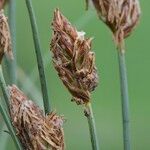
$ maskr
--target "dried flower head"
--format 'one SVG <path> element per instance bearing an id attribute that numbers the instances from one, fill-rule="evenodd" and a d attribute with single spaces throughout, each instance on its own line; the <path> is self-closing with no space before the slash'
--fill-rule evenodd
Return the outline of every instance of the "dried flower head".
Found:
<path id="1" fill-rule="evenodd" d="M 137 0 L 92 0 L 93 3 L 101 20 L 106 23 L 113 33 L 114 35 L 115 41 L 117 45 L 119 48 L 123 48 L 124 44 L 124 39 L 129 36 L 137 24 L 139 20 L 140 14 L 140 10 L 139 1 Z"/>
<path id="2" fill-rule="evenodd" d="M 40 108 L 36 105 L 30 100 L 14 85 L 11 87 L 9 87 L 11 103 L 10 111 L 11 115 L 12 122 L 17 131 L 17 134 L 22 144 L 24 149 L 31 150 L 45 150 L 49 149 L 56 150 L 64 150 L 64 136 L 62 126 L 63 122 L 63 118 L 59 116 L 54 112 L 52 112 L 48 115 L 45 118 Z"/>
<path id="3" fill-rule="evenodd" d="M 56 9 L 54 13 L 54 17 L 52 25 L 53 27 L 53 35 L 51 43 L 51 50 L 53 54 L 53 59 L 54 65 L 57 71 L 60 78 L 71 94 L 72 94 L 73 98 L 77 104 L 84 104 L 90 101 L 90 92 L 94 90 L 98 83 L 98 78 L 97 71 L 95 65 L 95 59 L 94 54 L 91 50 L 91 43 L 92 39 L 91 38 L 89 39 L 84 37 L 85 32 L 78 32 L 75 27 L 73 27 L 67 19 L 62 15 L 58 9 Z"/>
<path id="4" fill-rule="evenodd" d="M 11 43 L 10 32 L 8 23 L 7 19 L 4 14 L 4 11 L 2 10 L 0 10 L 0 63 L 1 63 L 3 56 L 5 53 L 11 58 L 13 58 L 13 52 L 12 54 Z"/>

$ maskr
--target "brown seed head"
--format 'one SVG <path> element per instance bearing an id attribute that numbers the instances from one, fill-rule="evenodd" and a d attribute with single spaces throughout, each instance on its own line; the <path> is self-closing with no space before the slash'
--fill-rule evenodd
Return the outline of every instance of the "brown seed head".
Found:
<path id="1" fill-rule="evenodd" d="M 11 42 L 10 33 L 8 22 L 7 19 L 4 14 L 4 11 L 2 10 L 0 10 L 0 64 L 2 60 L 4 54 L 7 54 L 10 58 L 14 58 L 13 57 L 11 46 Z"/>
<path id="2" fill-rule="evenodd" d="M 45 150 L 49 149 L 56 150 L 64 150 L 64 136 L 62 126 L 63 122 L 63 118 L 59 116 L 54 112 L 52 112 L 48 115 L 45 118 L 40 108 L 36 105 L 30 100 L 14 85 L 11 87 L 9 87 L 11 103 L 11 105 L 10 109 L 12 122 L 17 131 L 17 134 L 22 144 L 24 149 L 33 150 Z"/>
<path id="3" fill-rule="evenodd" d="M 98 78 L 97 71 L 95 65 L 95 58 L 94 54 L 91 50 L 91 43 L 92 39 L 86 39 L 84 36 L 84 32 L 78 32 L 75 27 L 73 27 L 67 19 L 62 15 L 58 9 L 56 9 L 54 13 L 54 17 L 52 25 L 53 27 L 53 34 L 51 44 L 51 50 L 53 54 L 53 59 L 54 65 L 57 71 L 59 76 L 63 83 L 67 88 L 72 95 L 77 104 L 83 104 L 89 102 L 90 98 L 90 92 L 94 90 L 98 83 Z"/>
<path id="4" fill-rule="evenodd" d="M 113 33 L 115 40 L 116 43 L 119 48 L 123 48 L 124 44 L 124 39 L 129 36 L 137 24 L 139 20 L 140 14 L 140 10 L 139 1 L 137 0 L 92 0 L 93 3 L 101 20 L 106 23 Z"/>

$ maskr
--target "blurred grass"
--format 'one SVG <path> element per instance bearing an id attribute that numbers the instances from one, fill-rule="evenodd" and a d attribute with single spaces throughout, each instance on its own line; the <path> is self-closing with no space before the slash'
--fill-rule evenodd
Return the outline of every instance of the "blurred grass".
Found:
<path id="1" fill-rule="evenodd" d="M 111 34 L 107 27 L 99 21 L 94 10 L 85 11 L 85 5 L 84 1 L 76 0 L 77 1 L 69 0 L 46 0 L 42 1 L 32 0 L 37 18 L 43 51 L 43 55 L 45 58 L 46 75 L 48 82 L 49 94 L 52 100 L 52 105 L 60 114 L 64 114 L 68 121 L 64 124 L 65 129 L 65 133 L 67 148 L 67 150 L 90 150 L 91 148 L 87 124 L 86 119 L 83 115 L 82 109 L 74 103 L 70 102 L 71 97 L 58 78 L 52 65 L 49 50 L 49 46 L 51 35 L 50 21 L 52 20 L 53 10 L 57 7 L 59 7 L 66 17 L 80 30 L 84 30 L 88 36 L 94 37 L 93 48 L 96 54 L 96 61 L 100 76 L 100 85 L 93 94 L 92 98 L 98 133 L 101 143 L 101 150 L 123 150 L 122 135 L 122 127 L 120 95 L 119 79 L 118 74 L 117 54 L 112 39 Z M 150 91 L 149 93 L 150 85 L 150 69 L 148 69 L 148 65 L 150 65 L 150 44 L 149 40 L 150 30 L 150 20 L 149 22 L 150 15 L 149 11 L 150 7 L 150 1 L 141 0 L 142 12 L 141 21 L 138 27 L 132 35 L 126 42 L 127 52 L 127 61 L 130 99 L 131 108 L 130 109 L 131 113 L 132 135 L 132 142 L 133 150 L 149 150 L 150 146 L 149 142 L 150 136 L 150 116 L 149 118 L 150 110 L 149 108 L 150 104 Z M 33 84 L 38 93 L 40 90 L 39 81 L 35 56 L 32 35 L 24 0 L 17 0 L 17 56 L 18 64 L 26 74 L 29 81 L 27 85 L 26 78 L 22 74 L 19 78 L 21 84 L 20 88 L 27 90 L 27 94 L 40 100 L 37 96 L 32 96 L 33 92 L 29 94 L 31 85 Z M 11 148 L 13 150 L 10 138 L 6 150 Z M 3 137 L 7 133 L 1 133 Z M 30 85 L 29 83 L 34 82 Z"/>

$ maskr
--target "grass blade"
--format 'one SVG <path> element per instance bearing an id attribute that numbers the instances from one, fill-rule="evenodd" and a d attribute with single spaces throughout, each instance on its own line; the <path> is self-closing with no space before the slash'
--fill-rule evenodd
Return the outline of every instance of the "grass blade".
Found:
<path id="1" fill-rule="evenodd" d="M 3 74 L 2 67 L 0 64 L 0 84 L 3 94 L 7 108 L 8 113 L 10 111 L 10 107 L 9 109 L 10 106 L 9 105 L 9 96 L 7 90 L 7 88 Z"/>
<path id="2" fill-rule="evenodd" d="M 0 112 L 3 117 L 4 120 L 7 126 L 7 128 L 8 128 L 12 138 L 17 149 L 18 150 L 22 150 L 20 143 L 13 128 L 12 126 L 8 115 L 0 103 Z"/>
<path id="3" fill-rule="evenodd" d="M 37 60 L 39 73 L 41 86 L 43 96 L 43 100 L 45 111 L 46 114 L 50 112 L 51 108 L 50 107 L 50 102 L 48 97 L 48 93 L 46 80 L 44 68 L 43 61 L 41 53 L 41 47 L 39 37 L 38 30 L 36 22 L 36 20 L 31 0 L 26 0 L 26 6 L 27 6 L 30 19 L 31 25 L 33 36 L 34 41 L 35 49 Z"/>
<path id="4" fill-rule="evenodd" d="M 120 84 L 121 90 L 122 106 L 122 111 L 123 127 L 123 132 L 124 146 L 124 150 L 131 150 L 131 138 L 130 127 L 129 110 L 129 104 L 128 87 L 127 75 L 126 68 L 125 57 L 125 53 L 120 51 L 118 53 L 119 68 L 120 76 Z"/>
<path id="5" fill-rule="evenodd" d="M 85 116 L 87 117 L 89 128 L 91 140 L 92 145 L 92 149 L 95 150 L 99 150 L 99 146 L 98 141 L 96 129 L 95 120 L 93 113 L 92 107 L 91 103 L 89 103 L 86 105 L 85 112 Z"/>
<path id="6" fill-rule="evenodd" d="M 8 20 L 10 29 L 11 37 L 12 47 L 14 59 L 12 60 L 7 57 L 5 57 L 5 61 L 6 67 L 5 67 L 7 74 L 9 82 L 9 84 L 13 84 L 17 82 L 17 78 L 16 67 L 17 64 L 16 59 L 16 2 L 15 0 L 11 0 L 9 1 L 8 10 Z"/>

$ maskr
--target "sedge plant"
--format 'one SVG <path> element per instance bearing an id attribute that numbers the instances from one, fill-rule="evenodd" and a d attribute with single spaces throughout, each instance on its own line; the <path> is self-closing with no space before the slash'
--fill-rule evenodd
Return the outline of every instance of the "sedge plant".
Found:
<path id="1" fill-rule="evenodd" d="M 54 12 L 54 16 L 52 24 L 53 33 L 51 43 L 51 50 L 53 54 L 53 63 L 55 68 L 58 73 L 59 77 L 72 96 L 72 101 L 76 102 L 79 106 L 80 105 L 84 106 L 84 112 L 88 122 L 91 139 L 92 147 L 93 150 L 99 150 L 99 146 L 98 142 L 96 129 L 94 116 L 93 113 L 90 96 L 92 91 L 97 87 L 98 83 L 98 76 L 97 69 L 95 65 L 95 57 L 94 52 L 91 51 L 91 46 L 92 38 L 85 38 L 84 32 L 78 32 L 76 28 L 72 26 L 70 22 L 63 16 L 59 10 L 60 9 L 56 9 Z"/>
<path id="2" fill-rule="evenodd" d="M 98 15 L 100 19 L 101 20 L 105 23 L 112 32 L 113 34 L 115 44 L 116 44 L 118 56 L 119 71 L 120 77 L 121 98 L 122 106 L 123 133 L 124 149 L 125 150 L 131 150 L 131 138 L 130 123 L 129 102 L 128 86 L 127 75 L 126 65 L 125 58 L 125 51 L 126 53 L 124 39 L 128 37 L 136 26 L 139 21 L 140 13 L 140 8 L 139 1 L 137 0 L 90 0 L 91 1 L 92 1 L 94 5 Z M 88 7 L 88 4 L 89 0 L 87 0 L 86 1 Z"/>
<path id="3" fill-rule="evenodd" d="M 15 85 L 7 87 L 3 73 L 2 62 L 3 57 L 5 54 L 11 58 L 13 58 L 12 48 L 16 56 L 16 53 L 15 14 L 15 6 L 16 2 L 11 0 L 9 6 L 9 26 L 7 21 L 7 20 L 2 9 L 7 1 L 0 1 L 0 84 L 3 94 L 5 102 L 4 107 L 0 102 L 0 112 L 8 128 L 10 134 L 18 150 L 24 149 L 35 150 L 39 148 L 42 149 L 65 150 L 64 134 L 62 126 L 63 122 L 63 117 L 59 116 L 51 110 L 43 61 L 42 54 L 42 50 L 35 16 L 31 0 L 25 0 L 29 15 L 32 30 L 35 49 L 40 80 L 45 114 L 43 114 L 41 109 L 32 101 Z M 88 122 L 92 148 L 94 150 L 99 150 L 99 142 L 97 136 L 95 120 L 92 107 L 91 94 L 98 85 L 98 74 L 95 62 L 95 54 L 91 51 L 92 43 L 92 38 L 86 38 L 84 31 L 80 32 L 74 27 L 71 24 L 61 13 L 58 8 L 54 12 L 54 17 L 52 23 L 52 27 L 53 33 L 50 48 L 53 55 L 53 63 L 59 77 L 72 96 L 72 100 L 78 105 L 83 106 L 84 112 Z M 131 150 L 131 140 L 129 110 L 129 104 L 128 87 L 125 57 L 125 46 L 124 39 L 129 36 L 139 21 L 140 11 L 138 0 L 91 0 L 96 8 L 99 18 L 109 27 L 113 34 L 114 40 L 117 48 L 120 78 L 121 95 L 122 103 L 123 132 L 124 142 L 124 150 Z M 16 82 L 16 57 L 14 57 L 15 61 L 10 63 L 9 67 L 7 68 L 11 73 L 10 79 L 12 84 Z M 88 7 L 88 0 L 86 0 L 87 4 Z M 8 29 L 10 24 L 10 31 Z"/>
<path id="4" fill-rule="evenodd" d="M 15 144 L 17 150 L 27 149 L 31 150 L 42 149 L 65 150 L 64 138 L 63 127 L 62 129 L 63 121 L 63 117 L 59 116 L 54 112 L 50 111 L 50 105 L 48 101 L 48 96 L 45 76 L 43 62 L 41 55 L 41 51 L 37 28 L 34 13 L 32 9 L 32 4 L 27 2 L 29 12 L 33 31 L 33 37 L 35 44 L 37 56 L 37 60 L 41 82 L 42 92 L 44 91 L 43 96 L 44 102 L 44 106 L 46 115 L 44 115 L 42 111 L 35 103 L 28 99 L 28 97 L 15 85 L 10 86 L 8 87 L 5 80 L 1 63 L 5 54 L 9 58 L 14 59 L 12 49 L 16 46 L 12 46 L 12 42 L 15 42 L 15 37 L 14 29 L 10 36 L 9 24 L 8 26 L 7 18 L 5 17 L 3 9 L 0 10 L 0 85 L 4 96 L 5 104 L 0 103 L 0 112 L 6 124 L 10 134 Z M 10 22 L 10 26 L 12 30 L 15 25 L 14 20 L 14 11 L 15 4 L 10 3 L 9 9 L 9 13 L 12 12 Z M 13 69 L 13 64 L 9 60 L 8 71 L 12 73 L 9 77 L 10 77 L 11 83 L 15 81 L 15 77 L 16 71 L 14 67 Z M 3 1 L 3 7 L 6 1 Z M 11 35 L 14 37 L 11 41 Z"/>
<path id="5" fill-rule="evenodd" d="M 22 149 L 20 144 L 19 140 L 16 135 L 16 131 L 13 127 L 11 123 L 10 114 L 9 115 L 10 109 L 9 96 L 6 84 L 4 77 L 2 68 L 2 64 L 3 56 L 6 54 L 8 57 L 13 58 L 13 56 L 11 46 L 11 41 L 9 27 L 6 16 L 5 17 L 4 12 L 2 8 L 0 11 L 0 86 L 2 90 L 5 102 L 5 106 L 2 105 L 2 102 L 0 102 L 0 112 L 3 117 L 4 120 L 8 128 L 14 142 L 14 145 L 15 143 L 17 149 L 20 150 Z M 6 109 L 5 107 L 6 105 Z"/>

